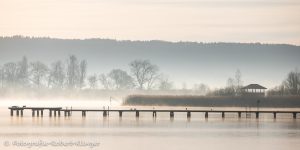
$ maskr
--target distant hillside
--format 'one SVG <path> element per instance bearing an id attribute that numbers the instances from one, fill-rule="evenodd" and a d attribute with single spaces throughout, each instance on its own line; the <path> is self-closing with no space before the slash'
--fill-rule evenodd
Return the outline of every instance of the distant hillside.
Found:
<path id="1" fill-rule="evenodd" d="M 255 43 L 251 44 L 241 43 L 209 43 L 179 42 L 175 43 L 162 41 L 120 41 L 105 39 L 84 39 L 86 40 L 72 39 L 30 38 L 17 36 L 13 37 L 0 37 L 0 65 L 10 61 L 15 61 L 20 60 L 23 55 L 27 56 L 31 60 L 40 60 L 49 64 L 54 61 L 59 59 L 64 60 L 69 55 L 74 54 L 81 59 L 86 59 L 88 62 L 89 73 L 104 73 L 109 71 L 114 68 L 119 68 L 128 70 L 128 63 L 135 59 L 149 59 L 155 64 L 159 66 L 161 71 L 169 76 L 177 85 L 181 85 L 184 81 L 188 84 L 203 82 L 211 86 L 222 85 L 226 83 L 227 78 L 233 76 L 236 69 L 238 68 L 242 71 L 244 83 L 259 83 L 268 87 L 274 85 L 279 84 L 290 70 L 300 66 L 300 46 L 280 44 L 263 44 Z"/>

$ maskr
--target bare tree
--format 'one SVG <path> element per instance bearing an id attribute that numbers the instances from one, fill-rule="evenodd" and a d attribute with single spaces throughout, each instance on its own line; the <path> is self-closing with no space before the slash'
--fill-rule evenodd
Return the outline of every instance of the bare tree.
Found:
<path id="1" fill-rule="evenodd" d="M 162 75 L 159 81 L 159 90 L 170 90 L 173 88 L 173 84 L 170 80 L 169 82 L 169 78 L 165 76 Z"/>
<path id="2" fill-rule="evenodd" d="M 107 75 L 103 74 L 99 75 L 99 80 L 102 85 L 103 85 L 104 89 L 109 90 L 107 89 L 112 89 L 113 87 L 112 81 L 110 79 Z"/>
<path id="3" fill-rule="evenodd" d="M 35 62 L 33 62 L 29 65 L 31 65 L 31 70 L 30 70 L 32 77 L 31 81 L 39 88 L 43 85 L 43 82 L 48 72 L 48 67 L 46 65 L 39 61 Z"/>
<path id="4" fill-rule="evenodd" d="M 1 88 L 4 88 L 4 72 L 2 66 L 0 66 L 0 81 L 1 85 L 0 83 Z"/>
<path id="5" fill-rule="evenodd" d="M 19 86 L 23 87 L 27 87 L 29 83 L 29 66 L 27 58 L 24 56 L 20 62 L 18 63 L 17 70 L 17 81 Z"/>
<path id="6" fill-rule="evenodd" d="M 186 82 L 183 82 L 181 86 L 181 90 L 186 91 L 187 90 L 187 86 Z"/>
<path id="7" fill-rule="evenodd" d="M 282 84 L 271 89 L 269 89 L 267 94 L 269 95 L 267 96 L 283 96 L 288 94 L 289 92 L 286 88 L 284 84 L 285 83 Z"/>
<path id="8" fill-rule="evenodd" d="M 242 93 L 242 86 L 243 84 L 241 71 L 238 68 L 235 74 L 235 78 L 228 78 L 226 87 L 224 88 L 216 89 L 208 94 L 211 94 L 209 95 L 222 96 L 240 96 Z"/>
<path id="9" fill-rule="evenodd" d="M 97 87 L 97 75 L 95 74 L 93 75 L 88 77 L 89 85 L 90 89 L 96 89 Z"/>
<path id="10" fill-rule="evenodd" d="M 228 95 L 233 96 L 235 96 L 236 92 L 236 87 L 235 82 L 233 78 L 228 78 L 227 83 L 227 85 L 224 92 Z"/>
<path id="11" fill-rule="evenodd" d="M 130 76 L 129 76 L 127 72 L 120 69 L 115 69 L 111 71 L 108 75 L 109 78 L 113 81 L 113 85 L 115 89 L 130 89 L 134 87 L 133 78 Z"/>
<path id="12" fill-rule="evenodd" d="M 137 83 L 139 89 L 143 89 L 148 88 L 146 89 L 151 89 L 154 83 L 154 82 L 158 80 L 158 73 L 159 69 L 158 66 L 151 64 L 152 63 L 148 60 L 134 60 L 129 64 L 131 71 L 131 72 Z"/>
<path id="13" fill-rule="evenodd" d="M 79 88 L 82 89 L 80 88 L 84 87 L 84 83 L 86 78 L 87 67 L 87 63 L 86 60 L 82 60 L 80 63 L 79 78 Z"/>
<path id="14" fill-rule="evenodd" d="M 17 67 L 16 63 L 11 62 L 9 63 L 4 64 L 2 71 L 3 73 L 3 80 L 4 78 L 3 83 L 4 83 L 6 87 L 14 87 L 16 83 L 17 77 Z"/>
<path id="15" fill-rule="evenodd" d="M 201 84 L 195 84 L 193 89 L 198 93 L 201 93 L 199 94 L 204 95 L 208 93 L 210 89 L 211 88 L 207 87 L 209 86 L 203 83 L 199 83 Z"/>
<path id="16" fill-rule="evenodd" d="M 295 95 L 299 95 L 300 93 L 300 74 L 296 69 L 295 71 L 291 71 L 288 75 L 286 81 L 285 79 L 285 83 L 284 83 L 287 88 L 288 89 L 290 94 Z"/>
<path id="17" fill-rule="evenodd" d="M 236 95 L 241 95 L 241 91 L 242 93 L 241 89 L 243 84 L 242 79 L 242 75 L 240 70 L 238 68 L 235 74 L 235 83 L 236 81 L 235 91 Z"/>
<path id="18" fill-rule="evenodd" d="M 155 82 L 159 80 L 160 79 L 160 75 L 158 75 L 158 67 L 154 65 L 149 71 L 149 76 L 147 80 L 147 89 L 151 89 L 155 86 Z"/>
<path id="19" fill-rule="evenodd" d="M 50 80 L 52 87 L 53 88 L 58 88 L 62 89 L 64 85 L 65 79 L 65 72 L 64 68 L 65 69 L 64 65 L 61 61 L 57 61 L 57 62 L 52 63 L 51 67 L 49 80 Z"/>
<path id="20" fill-rule="evenodd" d="M 71 55 L 67 61 L 67 83 L 66 83 L 68 88 L 71 89 L 72 89 L 76 88 L 77 82 L 78 84 L 79 74 L 79 66 L 78 61 L 76 57 L 77 56 Z"/>

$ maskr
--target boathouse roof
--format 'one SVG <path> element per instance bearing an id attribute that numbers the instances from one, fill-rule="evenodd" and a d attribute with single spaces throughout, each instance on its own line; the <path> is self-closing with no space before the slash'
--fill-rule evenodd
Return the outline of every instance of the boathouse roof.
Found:
<path id="1" fill-rule="evenodd" d="M 267 88 L 262 86 L 258 84 L 250 84 L 246 86 L 241 89 L 267 89 Z"/>

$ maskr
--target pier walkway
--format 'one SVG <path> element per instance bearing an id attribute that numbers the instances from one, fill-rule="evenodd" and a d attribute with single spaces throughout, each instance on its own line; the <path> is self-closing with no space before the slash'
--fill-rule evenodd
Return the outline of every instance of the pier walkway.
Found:
<path id="1" fill-rule="evenodd" d="M 67 117 L 71 116 L 72 112 L 81 112 L 83 118 L 84 117 L 85 117 L 87 112 L 101 112 L 103 115 L 103 117 L 107 117 L 109 114 L 109 112 L 115 112 L 119 113 L 119 117 L 122 117 L 123 113 L 135 113 L 135 116 L 138 117 L 140 116 L 140 113 L 152 113 L 152 117 L 157 117 L 157 114 L 161 112 L 167 112 L 170 114 L 170 118 L 174 118 L 176 112 L 177 113 L 186 113 L 187 118 L 191 118 L 192 113 L 204 113 L 204 117 L 207 118 L 209 117 L 209 113 L 216 113 L 220 114 L 222 118 L 225 118 L 225 114 L 233 113 L 238 114 L 238 117 L 241 118 L 242 114 L 255 114 L 255 117 L 258 118 L 260 114 L 265 113 L 273 114 L 273 117 L 276 118 L 278 113 L 279 114 L 291 114 L 294 119 L 296 119 L 297 115 L 300 111 L 252 111 L 224 110 L 174 110 L 160 109 L 162 110 L 146 109 L 137 110 L 129 109 L 114 109 L 110 110 L 100 109 L 64 109 L 61 107 L 25 107 L 11 106 L 13 107 L 9 107 L 11 116 L 14 116 L 15 111 L 17 116 L 23 116 L 23 111 L 27 110 L 31 110 L 32 112 L 32 117 L 37 116 L 41 116 L 42 118 L 44 114 L 44 110 L 48 110 L 49 114 L 49 117 L 56 116 L 60 117 L 61 116 L 61 112 Z"/>

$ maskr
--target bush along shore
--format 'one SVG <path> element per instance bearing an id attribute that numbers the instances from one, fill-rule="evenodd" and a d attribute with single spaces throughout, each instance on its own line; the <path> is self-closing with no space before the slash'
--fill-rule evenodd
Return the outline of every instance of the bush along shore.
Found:
<path id="1" fill-rule="evenodd" d="M 130 95 L 126 97 L 122 105 L 129 105 L 152 106 L 186 106 L 193 107 L 191 106 L 198 107 L 258 107 L 256 106 L 262 107 L 285 108 L 300 108 L 300 96 L 272 96 L 268 97 L 258 96 L 227 96 L 229 97 L 221 96 L 196 96 L 184 95 L 180 96 L 166 95 Z"/>

